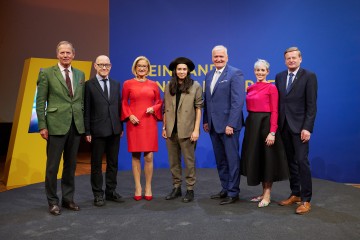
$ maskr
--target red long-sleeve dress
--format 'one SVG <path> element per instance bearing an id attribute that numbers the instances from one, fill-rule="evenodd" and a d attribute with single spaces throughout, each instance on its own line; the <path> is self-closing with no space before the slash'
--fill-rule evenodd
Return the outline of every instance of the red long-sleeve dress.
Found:
<path id="1" fill-rule="evenodd" d="M 128 152 L 153 152 L 158 151 L 158 134 L 157 121 L 162 121 L 162 114 L 161 112 L 162 102 L 159 89 L 155 81 L 148 80 L 141 82 L 134 79 L 131 79 L 124 82 L 122 93 L 122 109 L 121 120 L 126 121 L 126 127 L 128 147 Z M 132 124 L 129 120 L 129 115 L 134 115 L 139 119 L 140 123 L 136 125 Z M 153 107 L 154 111 L 154 114 L 145 113 L 148 107 Z"/>

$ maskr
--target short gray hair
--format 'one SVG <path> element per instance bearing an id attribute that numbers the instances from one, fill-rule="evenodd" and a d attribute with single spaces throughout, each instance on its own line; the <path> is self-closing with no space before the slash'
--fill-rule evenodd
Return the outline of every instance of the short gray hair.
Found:
<path id="1" fill-rule="evenodd" d="M 61 45 L 70 45 L 72 49 L 72 52 L 75 53 L 75 49 L 72 43 L 68 41 L 60 41 L 57 46 L 56 51 L 57 54 L 58 52 L 58 50 Z"/>
<path id="2" fill-rule="evenodd" d="M 216 46 L 212 49 L 212 53 L 216 50 L 224 50 L 226 55 L 228 55 L 227 50 L 228 49 L 224 46 L 222 45 L 218 45 Z"/>
<path id="3" fill-rule="evenodd" d="M 260 65 L 265 65 L 266 69 L 268 69 L 269 71 L 270 66 L 269 62 L 265 61 L 267 60 L 262 59 L 258 59 L 255 63 L 254 65 L 254 69 L 258 67 L 260 67 Z"/>

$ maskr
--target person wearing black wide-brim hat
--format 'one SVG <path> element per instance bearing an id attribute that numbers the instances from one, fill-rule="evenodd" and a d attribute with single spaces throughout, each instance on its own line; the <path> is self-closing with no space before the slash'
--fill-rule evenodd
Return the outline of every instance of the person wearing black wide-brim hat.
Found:
<path id="1" fill-rule="evenodd" d="M 172 78 L 165 87 L 164 98 L 164 115 L 163 119 L 164 123 L 163 127 L 162 136 L 166 139 L 166 143 L 168 151 L 170 170 L 172 174 L 173 184 L 173 189 L 164 199 L 169 200 L 182 196 L 181 186 L 182 180 L 181 154 L 183 154 L 184 161 L 186 166 L 185 172 L 186 186 L 187 190 L 182 202 L 191 202 L 194 198 L 194 188 L 196 179 L 195 174 L 195 150 L 196 142 L 199 137 L 200 129 L 201 109 L 203 105 L 202 89 L 199 83 L 190 78 L 190 74 L 195 68 L 194 64 L 190 59 L 183 57 L 178 57 L 170 63 L 169 68 L 172 72 Z"/>

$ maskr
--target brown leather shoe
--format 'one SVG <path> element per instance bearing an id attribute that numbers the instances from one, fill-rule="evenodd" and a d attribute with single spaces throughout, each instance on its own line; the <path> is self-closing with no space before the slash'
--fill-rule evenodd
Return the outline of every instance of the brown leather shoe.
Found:
<path id="1" fill-rule="evenodd" d="M 279 202 L 278 204 L 282 206 L 287 206 L 291 205 L 295 203 L 299 203 L 301 202 L 301 198 L 293 195 L 292 195 L 287 199 Z"/>
<path id="2" fill-rule="evenodd" d="M 61 213 L 60 209 L 58 205 L 49 205 L 49 211 L 51 214 L 56 216 L 61 214 Z"/>
<path id="3" fill-rule="evenodd" d="M 299 215 L 304 214 L 310 212 L 311 208 L 311 206 L 310 202 L 303 202 L 296 210 L 296 214 L 301 214 Z"/>
<path id="4" fill-rule="evenodd" d="M 80 209 L 80 207 L 76 204 L 73 202 L 62 202 L 62 207 L 75 211 L 79 211 Z"/>

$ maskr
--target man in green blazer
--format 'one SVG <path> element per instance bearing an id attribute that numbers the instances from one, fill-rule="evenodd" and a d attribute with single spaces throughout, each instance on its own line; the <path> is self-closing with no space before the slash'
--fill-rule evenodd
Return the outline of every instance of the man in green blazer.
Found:
<path id="1" fill-rule="evenodd" d="M 41 69 L 37 82 L 37 87 L 36 108 L 38 120 L 38 126 L 41 137 L 47 140 L 47 159 L 45 183 L 46 194 L 49 206 L 49 212 L 54 215 L 60 215 L 59 198 L 57 195 L 57 175 L 62 154 L 63 154 L 63 170 L 61 182 L 62 196 L 62 206 L 71 210 L 78 211 L 80 210 L 79 206 L 74 203 L 74 178 L 76 166 L 76 159 L 81 136 L 85 132 L 83 112 L 84 110 L 84 82 L 85 76 L 83 72 L 72 67 L 71 63 L 75 56 L 75 50 L 72 44 L 66 41 L 61 41 L 57 47 L 57 57 L 59 60 L 58 64 L 49 68 Z"/>

